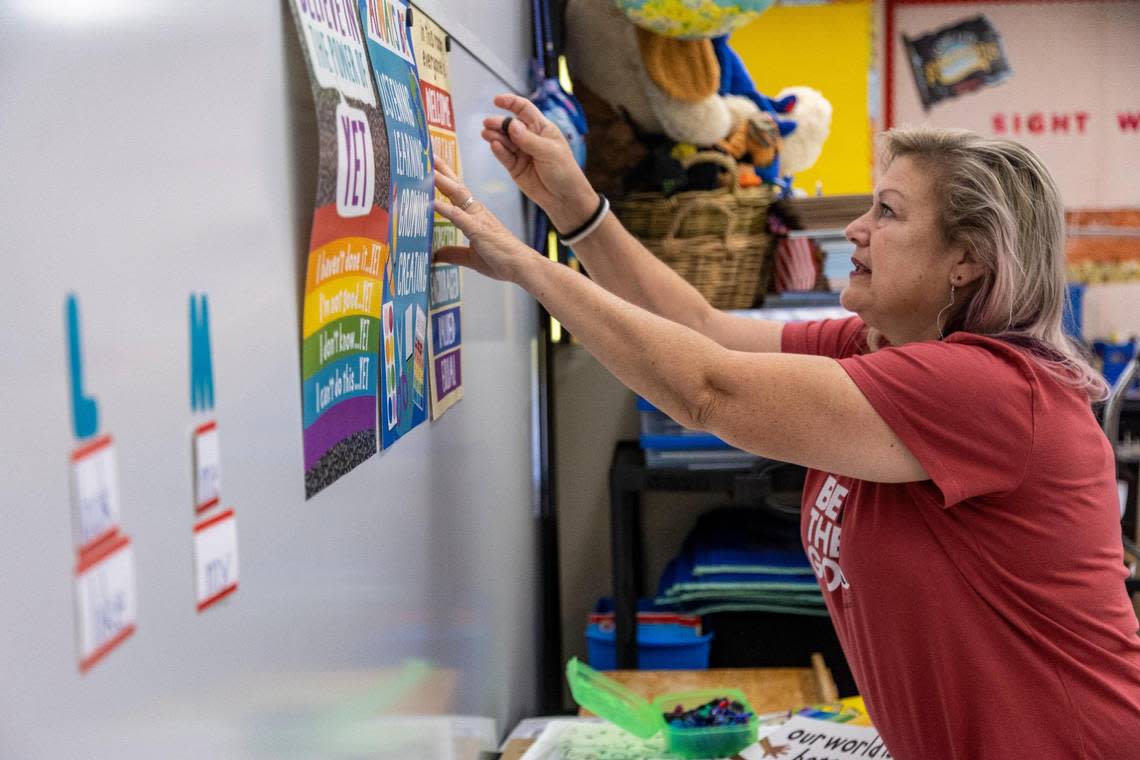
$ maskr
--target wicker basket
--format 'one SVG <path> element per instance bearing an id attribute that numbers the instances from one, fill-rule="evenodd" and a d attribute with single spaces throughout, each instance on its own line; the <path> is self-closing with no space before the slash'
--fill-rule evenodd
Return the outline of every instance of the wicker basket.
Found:
<path id="1" fill-rule="evenodd" d="M 660 193 L 633 193 L 614 203 L 614 211 L 625 227 L 659 258 L 694 286 L 715 307 L 723 309 L 744 309 L 763 299 L 772 271 L 771 261 L 774 241 L 767 229 L 768 210 L 777 195 L 771 187 L 739 188 L 734 180 L 732 189 L 681 192 L 670 197 Z M 722 154 L 701 154 L 689 160 L 732 160 Z M 735 161 L 730 170 L 735 174 Z"/>

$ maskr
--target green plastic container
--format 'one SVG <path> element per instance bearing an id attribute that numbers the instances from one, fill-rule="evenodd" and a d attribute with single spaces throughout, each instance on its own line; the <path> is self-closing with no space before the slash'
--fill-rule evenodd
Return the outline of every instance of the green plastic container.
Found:
<path id="1" fill-rule="evenodd" d="M 574 658 L 567 664 L 566 673 L 572 695 L 578 705 L 645 740 L 664 731 L 668 750 L 682 758 L 714 758 L 731 756 L 757 740 L 758 720 L 751 705 L 740 690 L 723 688 L 699 690 L 662 695 L 651 702 Z M 740 702 L 753 716 L 747 724 L 694 728 L 673 727 L 665 720 L 664 713 L 671 712 L 679 704 L 684 711 L 694 708 L 720 697 L 724 697 Z"/>

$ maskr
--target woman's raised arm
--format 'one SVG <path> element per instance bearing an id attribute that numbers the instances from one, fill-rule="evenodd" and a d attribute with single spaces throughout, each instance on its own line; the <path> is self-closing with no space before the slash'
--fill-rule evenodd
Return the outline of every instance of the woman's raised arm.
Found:
<path id="1" fill-rule="evenodd" d="M 470 247 L 445 247 L 435 253 L 438 260 L 464 265 L 492 277 L 517 283 L 541 301 L 614 376 L 681 424 L 714 433 L 735 446 L 769 458 L 877 482 L 908 482 L 928 479 L 924 470 L 835 359 L 822 357 L 734 351 L 728 349 L 689 328 L 648 312 L 610 293 L 583 276 L 540 255 L 518 240 L 457 180 L 438 171 L 435 183 L 452 202 L 437 201 L 434 208 L 469 237 Z M 852 446 L 846 437 L 833 434 L 837 419 L 860 433 L 860 445 Z"/>

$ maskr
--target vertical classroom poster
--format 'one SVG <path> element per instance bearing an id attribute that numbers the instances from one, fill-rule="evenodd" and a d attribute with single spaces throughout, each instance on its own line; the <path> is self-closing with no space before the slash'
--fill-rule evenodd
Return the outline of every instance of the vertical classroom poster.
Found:
<path id="1" fill-rule="evenodd" d="M 449 408 L 462 398 L 461 351 L 461 270 L 457 265 L 435 264 L 432 268 L 429 337 L 429 380 L 432 419 L 438 419 Z M 444 161 L 460 177 L 461 171 L 457 137 L 450 88 L 447 34 L 435 22 L 420 13 L 416 15 L 413 25 L 413 37 L 422 96 L 434 155 Z M 465 245 L 464 237 L 455 226 L 437 214 L 434 221 L 433 252 L 444 246 Z"/>
<path id="2" fill-rule="evenodd" d="M 369 58 L 384 113 L 390 159 L 389 220 L 390 255 L 385 266 L 382 313 L 382 363 L 381 436 L 385 449 L 425 419 L 428 402 L 425 378 L 429 310 L 428 293 L 433 214 L 431 203 L 433 195 L 432 155 L 424 111 L 419 96 L 419 81 L 408 28 L 407 7 L 401 0 L 360 0 L 360 13 L 366 30 Z"/>
<path id="3" fill-rule="evenodd" d="M 310 239 L 302 322 L 302 366 L 303 434 L 306 499 L 311 497 L 377 452 L 378 355 L 383 273 L 389 258 L 389 154 L 384 121 L 369 72 L 365 42 L 354 0 L 291 0 L 309 71 L 317 114 L 320 153 L 317 195 Z"/>

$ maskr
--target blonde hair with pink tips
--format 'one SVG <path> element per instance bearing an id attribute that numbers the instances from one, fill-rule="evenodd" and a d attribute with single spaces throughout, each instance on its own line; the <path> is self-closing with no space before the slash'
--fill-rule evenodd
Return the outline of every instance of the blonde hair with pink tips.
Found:
<path id="1" fill-rule="evenodd" d="M 1083 356 L 1082 350 L 1063 333 L 1062 318 L 1067 297 L 1064 212 L 1060 193 L 1049 170 L 1033 152 L 1016 142 L 989 138 L 964 130 L 923 127 L 888 130 L 881 138 L 884 166 L 904 155 L 929 171 L 937 192 L 939 230 L 946 242 L 965 246 L 985 269 L 983 277 L 960 292 L 956 302 L 944 314 L 942 328 L 945 335 L 960 331 L 995 337 L 1025 348 L 1049 373 L 1085 392 L 1091 400 L 1103 400 L 1108 386 Z"/>

